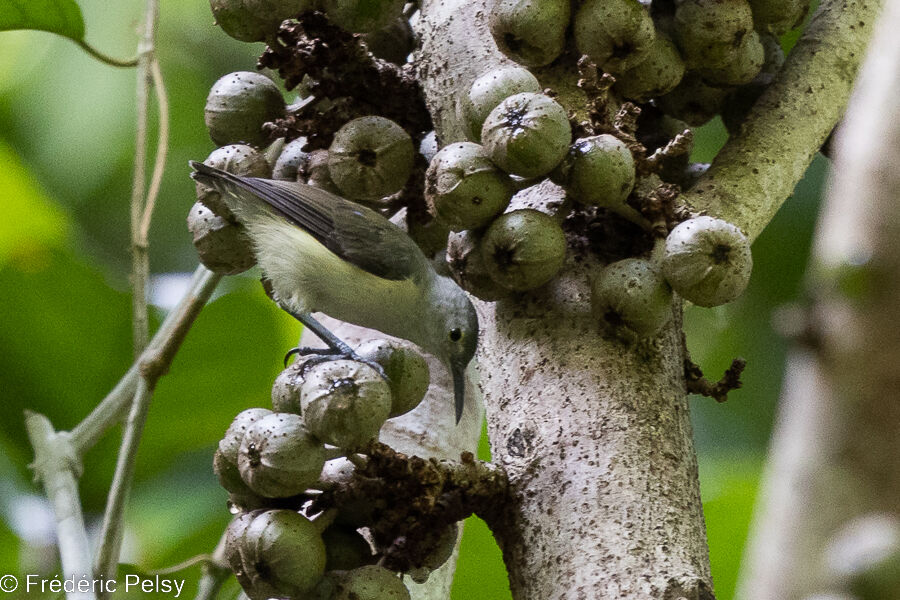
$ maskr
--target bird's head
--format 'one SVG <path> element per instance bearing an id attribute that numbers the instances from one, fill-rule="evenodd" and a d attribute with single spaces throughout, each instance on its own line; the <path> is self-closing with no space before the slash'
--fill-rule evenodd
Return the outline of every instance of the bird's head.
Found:
<path id="1" fill-rule="evenodd" d="M 447 277 L 437 276 L 438 281 L 434 289 L 436 305 L 440 307 L 436 312 L 430 335 L 431 347 L 427 349 L 438 356 L 448 367 L 453 378 L 456 421 L 460 420 L 464 404 L 465 382 L 465 369 L 474 356 L 477 348 L 479 332 L 479 326 L 476 312 L 471 302 L 465 293 L 457 284 Z"/>

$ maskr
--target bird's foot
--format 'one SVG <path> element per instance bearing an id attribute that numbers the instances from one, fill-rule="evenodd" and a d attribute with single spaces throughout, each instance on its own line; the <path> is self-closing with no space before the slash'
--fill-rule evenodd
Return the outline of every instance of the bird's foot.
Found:
<path id="1" fill-rule="evenodd" d="M 313 359 L 317 355 L 329 359 L 334 356 L 340 354 L 341 351 L 333 348 L 303 347 L 298 346 L 291 349 L 285 354 L 283 361 L 284 366 L 286 369 L 292 356 L 308 356 L 313 355 Z"/>
<path id="2" fill-rule="evenodd" d="M 304 375 L 308 369 L 315 365 L 325 362 L 337 360 L 350 360 L 368 365 L 376 371 L 383 380 L 388 381 L 387 376 L 383 368 L 379 363 L 362 357 L 348 347 L 344 349 L 331 348 L 295 347 L 288 351 L 284 359 L 285 368 L 291 356 L 297 355 L 307 357 L 304 362 L 301 368 L 301 374 Z"/>

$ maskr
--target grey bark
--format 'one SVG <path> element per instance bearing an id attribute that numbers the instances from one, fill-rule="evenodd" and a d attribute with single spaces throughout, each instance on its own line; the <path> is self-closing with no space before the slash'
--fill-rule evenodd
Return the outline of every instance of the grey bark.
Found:
<path id="1" fill-rule="evenodd" d="M 502 549 L 515 599 L 624 598 L 712 598 L 707 546 L 683 375 L 683 352 L 679 318 L 653 341 L 632 347 L 603 339 L 590 313 L 588 279 L 600 265 L 573 249 L 562 275 L 539 292 L 496 304 L 478 303 L 482 330 L 478 367 L 487 412 L 493 460 L 505 468 L 511 480 L 511 498 L 489 522 Z M 462 138 L 453 103 L 477 75 L 507 61 L 498 52 L 486 26 L 487 7 L 485 1 L 427 0 L 422 4 L 420 74 L 439 139 L 445 143 Z M 537 75 L 545 85 L 550 83 L 568 109 L 583 109 L 585 102 L 573 74 L 542 70 Z M 549 199 L 526 193 L 522 203 L 543 204 Z"/>
<path id="2" fill-rule="evenodd" d="M 900 41 L 895 32 L 900 23 L 900 0 L 888 0 L 837 141 L 831 184 L 819 226 L 809 278 L 814 301 L 810 318 L 817 343 L 813 349 L 797 350 L 790 361 L 780 412 L 764 480 L 761 506 L 756 517 L 738 595 L 743 600 L 794 600 L 841 585 L 837 574 L 829 567 L 825 549 L 844 523 L 862 515 L 876 513 L 900 517 L 900 370 L 900 243 Z"/>

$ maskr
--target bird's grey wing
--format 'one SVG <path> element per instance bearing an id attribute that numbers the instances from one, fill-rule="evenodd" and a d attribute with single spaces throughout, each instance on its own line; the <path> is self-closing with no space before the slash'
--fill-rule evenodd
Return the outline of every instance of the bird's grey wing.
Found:
<path id="1" fill-rule="evenodd" d="M 306 231 L 331 251 L 348 262 L 376 276 L 392 280 L 420 277 L 427 268 L 427 260 L 413 240 L 403 231 L 380 214 L 322 189 L 300 183 L 266 179 L 241 177 L 198 163 L 192 163 L 199 176 L 217 178 L 250 192 L 271 207 L 278 214 Z"/>

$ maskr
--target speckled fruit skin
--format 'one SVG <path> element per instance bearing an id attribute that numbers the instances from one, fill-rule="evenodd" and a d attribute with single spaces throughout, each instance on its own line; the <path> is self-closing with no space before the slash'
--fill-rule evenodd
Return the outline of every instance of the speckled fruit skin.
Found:
<path id="1" fill-rule="evenodd" d="M 267 135 L 262 129 L 263 124 L 284 116 L 285 105 L 281 92 L 276 84 L 269 78 L 259 73 L 244 71 L 238 71 L 226 75 L 215 82 L 208 95 L 204 112 L 205 122 L 214 143 L 219 146 L 238 143 L 244 143 L 256 146 L 264 145 L 267 140 Z"/>
<path id="2" fill-rule="evenodd" d="M 410 594 L 406 587 L 396 574 L 382 567 L 374 565 L 369 565 L 346 572 L 337 585 L 337 591 L 331 600 L 410 600 Z"/>
<path id="3" fill-rule="evenodd" d="M 227 564 L 238 580 L 242 587 L 250 588 L 250 580 L 244 572 L 243 563 L 241 555 L 241 546 L 244 532 L 256 516 L 262 512 L 260 509 L 255 511 L 241 512 L 234 517 L 227 527 L 225 533 L 225 540 L 224 553 Z"/>
<path id="4" fill-rule="evenodd" d="M 252 491 L 264 497 L 277 498 L 294 496 L 304 491 L 317 481 L 325 461 L 325 453 L 323 445 L 309 433 L 301 416 L 285 413 L 274 413 L 252 424 L 243 437 L 238 455 L 238 465 L 242 478 Z"/>
<path id="5" fill-rule="evenodd" d="M 391 22 L 401 16 L 406 0 L 324 0 L 324 8 L 327 15 L 334 24 L 346 31 L 357 33 L 366 33 L 373 32 L 388 26 Z"/>
<path id="6" fill-rule="evenodd" d="M 424 357 L 409 342 L 378 339 L 372 339 L 360 345 L 356 350 L 357 354 L 363 358 L 377 363 L 384 369 L 391 392 L 391 409 L 388 418 L 393 418 L 409 412 L 418 406 L 424 398 L 430 383 L 429 367 Z"/>
<path id="7" fill-rule="evenodd" d="M 192 240 L 201 263 L 213 272 L 225 275 L 233 275 L 246 271 L 257 263 L 252 248 L 251 241 L 245 232 L 244 228 L 212 213 L 204 204 L 198 201 L 192 207 L 187 218 L 188 228 L 192 235 Z"/>
<path id="8" fill-rule="evenodd" d="M 509 295 L 510 290 L 501 286 L 488 274 L 481 248 L 481 234 L 473 231 L 454 232 L 448 237 L 446 259 L 450 269 L 452 278 L 466 291 L 482 300 L 495 301 Z"/>
<path id="9" fill-rule="evenodd" d="M 268 177 L 270 173 L 269 166 L 263 154 L 250 146 L 239 144 L 220 147 L 215 150 L 203 161 L 206 165 L 215 167 L 237 175 L 252 177 Z M 230 222 L 237 223 L 236 218 L 221 199 L 220 194 L 212 188 L 198 182 L 195 185 L 197 200 L 205 205 L 217 215 L 222 217 Z"/>
<path id="10" fill-rule="evenodd" d="M 779 36 L 801 24 L 810 7 L 810 0 L 750 0 L 755 26 L 760 32 L 768 32 Z"/>
<path id="11" fill-rule="evenodd" d="M 369 544 L 358 531 L 354 528 L 337 524 L 332 524 L 322 534 L 322 539 L 325 545 L 327 558 L 326 567 L 327 571 L 340 570 L 345 571 L 371 564 L 374 560 Z"/>
<path id="12" fill-rule="evenodd" d="M 587 55 L 594 63 L 613 74 L 619 74 L 641 63 L 649 55 L 656 36 L 652 19 L 647 11 L 638 0 L 586 0 L 581 6 L 575 16 L 573 27 L 576 45 L 580 52 Z"/>
<path id="13" fill-rule="evenodd" d="M 355 529 L 361 527 L 371 525 L 376 507 L 374 503 L 358 499 L 351 503 L 344 502 L 339 511 L 335 522 Z M 355 467 L 345 458 L 341 457 L 326 462 L 321 475 L 320 480 L 323 484 L 345 486 L 349 484 L 354 477 Z"/>
<path id="14" fill-rule="evenodd" d="M 566 245 L 565 235 L 557 222 L 545 214 L 533 209 L 520 209 L 505 214 L 496 219 L 486 231 L 481 245 L 483 258 L 489 275 L 499 284 L 511 290 L 524 291 L 536 288 L 546 283 L 559 272 L 565 259 Z"/>
<path id="15" fill-rule="evenodd" d="M 229 492 L 239 494 L 253 493 L 242 479 L 237 464 L 228 461 L 220 450 L 216 449 L 213 459 L 213 470 L 221 486 Z"/>
<path id="16" fill-rule="evenodd" d="M 651 46 L 648 56 L 640 63 L 624 72 L 616 81 L 615 90 L 626 98 L 640 102 L 645 102 L 653 98 L 664 95 L 675 88 L 680 82 L 684 75 L 685 69 L 684 63 L 674 43 L 663 35 L 659 35 Z"/>
<path id="17" fill-rule="evenodd" d="M 281 20 L 277 15 L 273 15 L 268 9 L 269 0 L 210 0 L 210 7 L 217 25 L 229 36 L 240 41 L 247 42 L 261 41 L 272 32 L 276 31 Z"/>
<path id="18" fill-rule="evenodd" d="M 388 417 L 392 404 L 390 388 L 385 380 L 371 367 L 363 363 L 349 360 L 334 360 L 320 363 L 309 368 L 302 386 L 300 399 L 305 423 L 309 430 L 317 437 L 327 443 L 343 448 L 353 449 L 361 447 L 377 436 L 380 429 Z"/>
<path id="19" fill-rule="evenodd" d="M 290 142 L 284 145 L 273 166 L 271 178 L 276 180 L 299 181 L 306 169 L 310 154 L 303 149 L 306 143 L 306 137 L 301 137 Z"/>
<path id="20" fill-rule="evenodd" d="M 306 164 L 307 182 L 309 185 L 321 188 L 336 194 L 341 194 L 341 191 L 332 179 L 328 165 L 329 152 L 325 149 L 317 149 L 310 153 Z"/>
<path id="21" fill-rule="evenodd" d="M 425 159 L 429 163 L 437 153 L 439 149 L 435 130 L 433 130 L 424 135 L 420 143 L 419 152 Z"/>
<path id="22" fill-rule="evenodd" d="M 687 72 L 678 86 L 670 92 L 656 99 L 656 104 L 665 114 L 685 122 L 690 126 L 695 127 L 705 124 L 720 112 L 729 93 L 728 89 L 714 87 L 706 83 L 697 72 Z"/>
<path id="23" fill-rule="evenodd" d="M 524 177 L 535 177 L 548 174 L 564 158 L 571 140 L 571 128 L 565 109 L 546 95 L 524 92 L 508 97 L 493 109 L 483 124 L 481 138 L 484 146 L 493 161 L 506 172 Z"/>
<path id="24" fill-rule="evenodd" d="M 409 572 L 410 578 L 415 582 L 421 584 L 425 583 L 432 572 L 436 570 L 446 563 L 452 555 L 459 537 L 459 527 L 457 522 L 445 527 L 433 549 L 425 556 L 421 560 L 420 564 Z"/>
<path id="25" fill-rule="evenodd" d="M 410 53 L 415 49 L 416 39 L 409 21 L 404 16 L 394 20 L 385 27 L 361 36 L 370 52 L 377 57 L 396 64 L 405 64 Z"/>
<path id="26" fill-rule="evenodd" d="M 785 62 L 785 56 L 778 37 L 771 34 L 761 34 L 760 39 L 764 52 L 764 60 L 763 65 L 756 77 L 751 82 L 736 89 L 729 94 L 726 102 L 722 109 L 721 116 L 724 123 L 730 134 L 737 134 L 744 119 L 756 101 L 770 84 Z"/>
<path id="27" fill-rule="evenodd" d="M 284 20 L 298 15 L 315 7 L 315 0 L 210 0 L 210 7 L 216 20 L 216 24 L 229 36 L 240 41 L 249 42 L 264 41 L 266 37 L 276 32 L 280 23 Z"/>
<path id="28" fill-rule="evenodd" d="M 260 408 L 251 408 L 243 411 L 235 417 L 218 444 L 218 449 L 228 461 L 237 464 L 240 446 L 244 436 L 249 428 L 256 422 L 264 418 L 273 414 L 271 410 Z"/>
<path id="29" fill-rule="evenodd" d="M 664 256 L 662 260 L 662 273 L 673 289 L 685 299 L 697 305 L 707 307 L 717 306 L 732 301 L 742 293 L 748 284 L 752 268 L 752 258 L 749 240 L 737 227 L 721 219 L 707 216 L 701 216 L 681 223 L 670 232 L 666 240 Z"/>
<path id="30" fill-rule="evenodd" d="M 548 65 L 561 54 L 565 45 L 565 35 L 570 19 L 570 0 L 494 0 L 489 17 L 490 31 L 499 50 L 514 61 L 525 66 L 536 67 Z"/>
<path id="31" fill-rule="evenodd" d="M 635 181 L 635 168 L 632 154 L 623 141 L 608 133 L 576 140 L 572 145 L 566 157 L 551 177 L 554 181 L 564 186 L 571 197 L 581 204 L 606 207 L 615 207 L 623 204 L 634 187 Z"/>
<path id="32" fill-rule="evenodd" d="M 273 411 L 280 413 L 291 413 L 300 415 L 302 411 L 300 401 L 300 390 L 305 379 L 306 363 L 311 360 L 319 359 L 320 355 L 309 354 L 300 356 L 291 364 L 281 371 L 272 384 L 271 397 Z"/>
<path id="33" fill-rule="evenodd" d="M 446 146 L 438 152 L 432 160 L 426 173 L 425 197 L 431 213 L 449 226 L 451 231 L 482 228 L 506 208 L 513 193 L 513 187 L 509 176 L 494 164 L 483 147 L 472 142 L 461 142 Z"/>
<path id="34" fill-rule="evenodd" d="M 591 299 L 593 312 L 605 327 L 615 331 L 624 328 L 642 338 L 652 337 L 672 319 L 672 291 L 655 265 L 645 259 L 631 258 L 613 263 L 604 268 L 592 283 Z"/>
<path id="35" fill-rule="evenodd" d="M 458 99 L 456 108 L 458 118 L 464 125 L 468 139 L 478 143 L 481 139 L 481 132 L 483 124 L 489 114 L 498 104 L 511 95 L 525 92 L 538 93 L 542 90 L 536 76 L 526 69 L 518 66 L 507 66 L 495 68 L 479 76 L 472 84 L 469 90 Z"/>
<path id="36" fill-rule="evenodd" d="M 418 215 L 414 216 L 407 213 L 406 222 L 408 235 L 414 240 L 427 257 L 432 258 L 446 247 L 447 239 L 450 232 L 449 228 L 445 223 L 438 219 L 431 217 L 426 213 L 420 216 Z"/>
<path id="37" fill-rule="evenodd" d="M 333 181 L 345 196 L 354 200 L 376 200 L 401 190 L 411 174 L 415 153 L 411 138 L 401 127 L 391 120 L 377 116 L 368 116 L 355 119 L 342 126 L 336 133 L 328 152 L 328 169 Z"/>
<path id="38" fill-rule="evenodd" d="M 673 24 L 676 42 L 689 69 L 715 69 L 724 67 L 733 60 L 733 49 L 741 43 L 742 39 L 753 31 L 753 15 L 747 0 L 683 0 L 676 8 Z"/>
<path id="39" fill-rule="evenodd" d="M 732 49 L 732 56 L 728 63 L 721 67 L 701 70 L 700 73 L 707 82 L 716 86 L 729 87 L 743 85 L 751 82 L 760 73 L 765 61 L 765 51 L 757 32 L 753 31 L 743 37 L 739 45 Z"/>
<path id="40" fill-rule="evenodd" d="M 255 515 L 244 529 L 239 546 L 243 572 L 250 585 L 250 589 L 258 598 L 283 597 L 299 598 L 314 588 L 324 574 L 326 559 L 326 550 L 322 539 L 316 527 L 304 516 L 291 510 L 268 510 Z"/>

